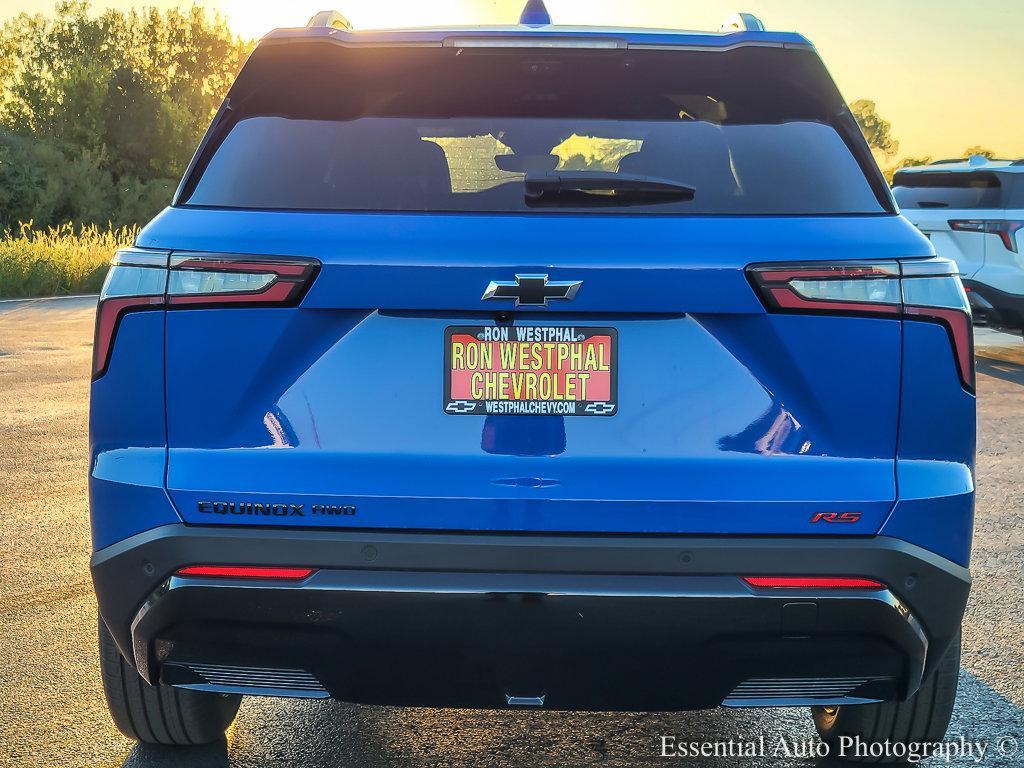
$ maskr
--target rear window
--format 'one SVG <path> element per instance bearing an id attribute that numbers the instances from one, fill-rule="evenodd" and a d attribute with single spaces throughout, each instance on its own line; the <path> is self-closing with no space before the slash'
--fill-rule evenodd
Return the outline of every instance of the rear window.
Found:
<path id="1" fill-rule="evenodd" d="M 1006 196 L 1006 208 L 1018 210 L 1024 210 L 1024 172 L 1019 172 L 1012 175 L 1012 182 L 1008 185 L 1008 192 Z M 1004 177 L 1009 178 L 1008 174 Z"/>
<path id="2" fill-rule="evenodd" d="M 928 171 L 924 172 L 899 172 L 895 175 L 893 191 L 897 202 L 903 209 L 942 208 L 959 209 L 994 209 L 1007 207 L 1005 202 L 1010 185 L 1003 182 L 1013 182 L 1010 178 L 998 173 L 987 171 Z"/>
<path id="3" fill-rule="evenodd" d="M 709 215 L 816 215 L 885 213 L 862 165 L 832 119 L 838 95 L 817 59 L 796 51 L 747 51 L 725 54 L 540 51 L 471 52 L 461 55 L 449 49 L 379 52 L 342 50 L 320 51 L 320 69 L 309 69 L 301 56 L 272 52 L 276 67 L 255 57 L 233 90 L 231 119 L 216 131 L 182 201 L 190 206 L 299 210 L 485 212 L 612 212 Z M 529 195 L 531 181 L 560 176 L 558 195 Z M 693 191 L 666 197 L 648 193 L 643 184 L 654 181 Z"/>

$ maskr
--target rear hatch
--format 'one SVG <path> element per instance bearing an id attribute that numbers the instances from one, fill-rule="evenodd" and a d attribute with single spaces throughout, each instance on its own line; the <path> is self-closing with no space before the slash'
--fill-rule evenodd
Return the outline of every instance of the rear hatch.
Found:
<path id="1" fill-rule="evenodd" d="M 1020 219 L 1006 209 L 1012 207 L 1015 185 L 1019 182 L 1016 174 L 1000 173 L 992 169 L 958 164 L 951 169 L 936 165 L 921 169 L 897 172 L 894 178 L 894 194 L 903 214 L 931 240 L 938 254 L 956 262 L 964 278 L 977 279 L 990 258 L 996 272 L 1001 271 L 999 265 L 1013 260 L 1012 255 L 1017 248 L 1016 238 L 1018 227 L 1006 228 L 1007 219 Z M 1020 194 L 1024 200 L 1024 185 Z"/>
<path id="2" fill-rule="evenodd" d="M 927 242 L 892 211 L 879 176 L 814 51 L 777 46 L 715 51 L 505 47 L 384 48 L 337 45 L 321 39 L 260 46 L 242 73 L 172 207 L 142 232 L 139 245 L 173 251 L 167 332 L 168 489 L 186 522 L 437 530 L 862 534 L 876 531 L 896 498 L 894 475 L 902 324 L 883 317 L 766 312 L 748 266 L 927 256 Z M 259 287 L 267 270 L 277 275 L 279 292 Z"/>

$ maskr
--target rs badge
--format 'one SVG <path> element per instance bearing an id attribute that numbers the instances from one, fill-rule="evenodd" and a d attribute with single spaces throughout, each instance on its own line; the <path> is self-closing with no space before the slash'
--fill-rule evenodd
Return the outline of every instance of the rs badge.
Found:
<path id="1" fill-rule="evenodd" d="M 822 512 L 814 514 L 810 520 L 811 523 L 858 523 L 861 519 L 862 513 L 858 512 L 846 512 L 842 513 L 832 512 Z"/>

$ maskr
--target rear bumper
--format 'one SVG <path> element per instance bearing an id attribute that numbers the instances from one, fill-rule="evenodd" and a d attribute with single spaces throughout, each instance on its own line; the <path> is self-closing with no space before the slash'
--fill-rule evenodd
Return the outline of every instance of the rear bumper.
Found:
<path id="1" fill-rule="evenodd" d="M 994 288 L 987 284 L 965 279 L 964 284 L 969 291 L 968 296 L 976 319 L 981 320 L 991 327 L 1018 332 L 1024 330 L 1024 295 L 1009 293 Z"/>
<path id="2" fill-rule="evenodd" d="M 148 679 L 211 690 L 334 697 L 361 703 L 483 707 L 534 703 L 558 709 L 667 710 L 730 705 L 803 704 L 905 698 L 915 691 L 958 630 L 970 586 L 968 570 L 905 542 L 881 537 L 847 538 L 631 537 L 438 534 L 218 528 L 170 525 L 141 534 L 94 554 L 92 572 L 102 615 L 124 653 Z M 320 570 L 298 584 L 172 577 L 178 567 L 197 563 L 313 566 Z M 866 575 L 887 584 L 889 589 L 861 591 L 754 590 L 740 575 Z"/>

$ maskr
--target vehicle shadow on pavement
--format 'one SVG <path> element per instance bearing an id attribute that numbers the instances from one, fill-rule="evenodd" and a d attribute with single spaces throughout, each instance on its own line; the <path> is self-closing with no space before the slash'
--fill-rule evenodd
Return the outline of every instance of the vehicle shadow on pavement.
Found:
<path id="1" fill-rule="evenodd" d="M 145 744 L 139 744 L 135 746 L 123 764 L 123 768 L 167 768 L 189 766 L 189 768 L 225 768 L 229 765 L 228 750 L 226 740 L 222 739 L 218 742 L 206 746 L 185 748 Z"/>
<path id="2" fill-rule="evenodd" d="M 664 764 L 705 768 L 832 768 L 851 765 L 828 757 L 794 753 L 805 745 L 818 743 L 807 709 L 753 710 L 720 709 L 702 712 L 631 714 L 404 709 L 353 706 L 335 702 L 308 702 L 247 699 L 227 742 L 185 750 L 145 745 L 134 747 L 123 768 L 254 768 L 258 766 L 292 766 L 306 768 L 366 768 L 431 765 L 486 766 L 628 766 Z M 989 744 L 983 765 L 1020 766 L 1020 755 L 999 754 L 999 740 L 1009 738 L 1024 748 L 1024 711 L 972 674 L 961 669 L 960 692 L 946 741 L 980 741 Z M 662 735 L 674 735 L 678 742 L 722 743 L 764 739 L 765 751 L 756 757 L 663 757 L 660 753 Z M 953 760 L 952 765 L 977 765 L 977 755 Z M 947 764 L 937 757 L 924 764 Z"/>
<path id="3" fill-rule="evenodd" d="M 976 372 L 983 374 L 1019 385 L 1024 386 L 1024 365 L 1006 360 L 984 356 L 980 354 L 976 357 Z"/>

